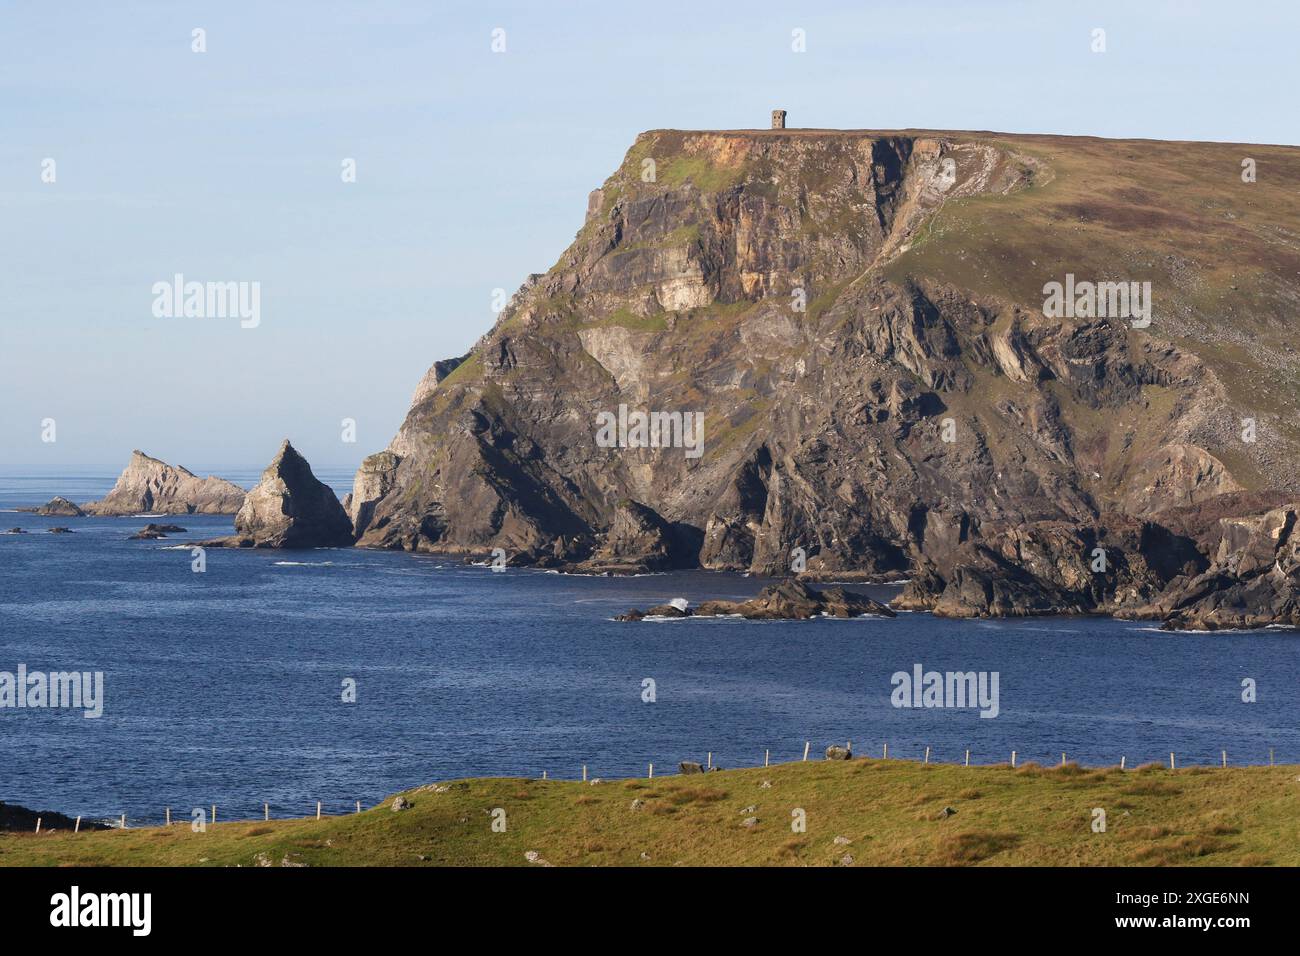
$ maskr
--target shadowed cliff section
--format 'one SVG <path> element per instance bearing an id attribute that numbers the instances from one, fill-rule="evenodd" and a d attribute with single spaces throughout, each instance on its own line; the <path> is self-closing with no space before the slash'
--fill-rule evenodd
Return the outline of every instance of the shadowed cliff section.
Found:
<path id="1" fill-rule="evenodd" d="M 1300 299 L 1300 208 L 1273 180 L 1245 193 L 1236 175 L 1240 147 L 961 133 L 808 131 L 661 132 L 640 135 L 620 167 L 590 198 L 586 224 L 553 268 L 524 282 L 492 330 L 462 359 L 437 363 L 419 385 L 406 420 L 387 450 L 365 460 L 348 506 L 361 546 L 472 554 L 502 547 L 511 563 L 621 572 L 690 566 L 815 577 L 923 575 L 910 597 L 916 606 L 937 607 L 946 592 L 956 614 L 1105 610 L 1148 603 L 1178 574 L 1208 566 L 1210 553 L 1160 525 L 1161 513 L 1276 492 L 1295 498 L 1294 388 L 1300 364 L 1277 323 Z M 1125 317 L 1047 318 L 1041 289 L 1068 273 L 1095 280 L 1151 281 L 1154 322 L 1135 329 Z M 596 416 L 620 410 L 704 414 L 704 452 L 597 442 Z M 1300 170 L 1296 149 L 1248 147 L 1278 177 Z M 1047 556 L 1036 571 L 1006 537 L 1022 531 Z M 996 596 L 979 576 L 1005 577 L 1025 575 L 1024 587 Z M 1188 164 L 1222 172 L 1217 189 L 1187 180 Z M 1249 335 L 1257 348 L 1224 361 L 1224 343 Z M 1241 441 L 1241 418 L 1258 421 L 1260 441 Z M 1092 571 L 1092 549 L 1108 546 L 1107 572 Z M 1158 545 L 1184 557 L 1175 568 L 1153 552 Z M 1059 569 L 1086 567 L 1087 582 Z M 1250 379 L 1280 383 L 1263 392 Z"/>

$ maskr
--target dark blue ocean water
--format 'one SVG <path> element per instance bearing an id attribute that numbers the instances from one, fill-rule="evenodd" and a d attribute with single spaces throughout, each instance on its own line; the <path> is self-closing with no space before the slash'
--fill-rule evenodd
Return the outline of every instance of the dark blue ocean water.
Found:
<path id="1" fill-rule="evenodd" d="M 192 573 L 189 552 L 168 546 L 232 531 L 230 518 L 180 517 L 189 534 L 165 541 L 128 542 L 146 518 L 48 519 L 0 512 L 0 530 L 17 524 L 34 533 L 0 536 L 0 670 L 103 670 L 106 684 L 103 718 L 85 720 L 79 711 L 0 709 L 0 800 L 69 812 L 157 822 L 164 811 L 217 804 L 222 819 L 258 815 L 265 800 L 280 814 L 306 815 L 320 799 L 329 813 L 428 781 L 474 775 L 579 776 L 584 762 L 593 776 L 635 775 L 712 755 L 724 767 L 796 759 L 809 739 L 815 755 L 829 743 L 851 741 L 858 752 L 918 758 L 928 744 L 936 761 L 1003 762 L 1015 748 L 1021 761 L 1058 762 L 1062 751 L 1084 764 L 1164 762 L 1174 750 L 1181 765 L 1217 763 L 1224 748 L 1235 763 L 1300 762 L 1300 637 L 1285 631 L 1207 635 L 1161 633 L 1144 624 L 1077 618 L 955 623 L 916 613 L 885 620 L 756 623 L 728 620 L 619 624 L 611 616 L 671 598 L 749 597 L 767 582 L 737 575 L 696 572 L 623 579 L 584 578 L 521 570 L 500 573 L 426 556 L 346 550 L 296 552 L 208 551 L 206 573 Z M 981 720 L 975 710 L 893 708 L 890 675 L 919 663 L 927 670 L 998 671 L 1001 715 Z M 0 510 L 40 503 L 60 493 L 82 502 L 104 493 L 113 476 L 100 472 L 74 476 L 0 475 Z M 1258 681 L 1258 703 L 1241 702 L 1241 680 Z M 357 681 L 357 703 L 340 701 L 346 678 Z M 656 703 L 641 701 L 646 677 L 655 680 Z M 42 533 L 56 523 L 73 527 L 72 536 Z M 327 473 L 324 478 L 344 490 L 351 476 Z M 253 471 L 228 475 L 251 485 Z"/>

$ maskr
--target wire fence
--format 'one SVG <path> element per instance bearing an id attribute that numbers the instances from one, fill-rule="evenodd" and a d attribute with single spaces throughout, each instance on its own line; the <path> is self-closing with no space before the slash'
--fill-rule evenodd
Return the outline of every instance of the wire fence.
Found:
<path id="1" fill-rule="evenodd" d="M 80 833 L 84 819 L 88 829 L 134 829 L 188 824 L 194 830 L 224 822 L 247 822 L 298 819 L 321 819 L 349 814 L 360 814 L 365 808 L 363 800 L 350 800 L 345 804 L 315 800 L 293 805 L 263 801 L 254 813 L 250 804 L 244 803 L 222 807 L 214 803 L 174 814 L 170 805 L 154 820 L 123 813 L 114 818 L 74 818 L 73 833 Z M 941 760 L 929 745 L 913 756 L 904 756 L 895 751 L 892 757 L 888 742 L 883 742 L 878 751 L 878 759 L 948 766 L 1023 769 L 1028 766 L 1063 767 L 1070 763 L 1068 752 L 1052 753 L 1039 762 L 1016 750 L 1011 750 L 1005 759 L 981 762 L 978 757 L 991 757 L 967 748 L 959 759 Z M 1172 771 L 1183 769 L 1238 769 L 1251 766 L 1277 766 L 1274 748 L 1268 748 L 1266 764 L 1261 753 L 1259 762 L 1232 762 L 1226 749 L 1221 749 L 1213 760 L 1203 754 L 1194 754 L 1188 759 L 1181 758 L 1175 751 L 1168 751 L 1168 761 L 1148 761 Z M 714 772 L 723 769 L 715 765 L 713 752 L 707 751 L 703 761 L 682 760 L 670 766 L 669 775 L 685 775 Z M 830 745 L 819 755 L 827 760 L 876 759 L 877 753 L 854 752 L 852 740 Z M 581 764 L 578 775 L 572 778 L 553 777 L 544 769 L 536 780 L 600 782 L 587 764 Z M 1116 763 L 1092 766 L 1099 768 L 1137 769 L 1138 763 L 1130 763 L 1126 754 L 1121 754 Z M 805 741 L 801 752 L 790 763 L 809 761 L 813 757 L 812 741 Z M 761 764 L 731 769 L 750 769 L 772 766 L 772 750 L 766 749 Z M 44 820 L 38 816 L 35 825 L 35 833 L 54 832 L 60 828 L 43 826 Z M 646 778 L 655 778 L 655 762 L 648 762 Z"/>

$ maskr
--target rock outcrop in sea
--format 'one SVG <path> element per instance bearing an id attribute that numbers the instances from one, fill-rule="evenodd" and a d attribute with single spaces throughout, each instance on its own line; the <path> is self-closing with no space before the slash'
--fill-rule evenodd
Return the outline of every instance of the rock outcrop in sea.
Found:
<path id="1" fill-rule="evenodd" d="M 128 540 L 154 540 L 166 538 L 169 533 L 182 533 L 187 530 L 180 526 L 168 524 L 149 523 L 142 529 L 128 538 Z"/>
<path id="2" fill-rule="evenodd" d="M 243 503 L 245 492 L 243 488 L 227 480 L 212 476 L 201 478 L 182 467 L 170 465 L 135 449 L 128 465 L 105 498 L 82 505 L 85 512 L 93 515 L 120 516 L 140 514 L 236 514 Z"/>
<path id="3" fill-rule="evenodd" d="M 1250 626 L 1288 621 L 1295 582 L 1280 570 L 1268 578 L 1225 560 L 1197 524 L 1210 514 L 1247 520 L 1300 495 L 1300 416 L 1293 387 L 1300 365 L 1289 331 L 1300 292 L 1300 251 L 1283 237 L 1300 231 L 1281 182 L 1187 188 L 1185 169 L 1222 166 L 1220 145 L 983 134 L 780 130 L 709 132 L 658 130 L 640 135 L 617 171 L 591 196 L 583 229 L 547 273 L 530 276 L 469 354 L 429 369 L 395 438 L 359 470 L 349 504 L 359 545 L 467 555 L 503 548 L 510 564 L 622 573 L 687 566 L 779 576 L 913 578 L 899 605 L 956 616 L 1162 611 L 1171 622 L 1244 621 Z M 1295 164 L 1294 148 L 1251 146 L 1272 163 Z M 1072 289 L 1067 310 L 1048 306 L 1052 283 Z"/>
<path id="4" fill-rule="evenodd" d="M 87 513 L 67 498 L 60 496 L 56 496 L 47 503 L 31 510 L 35 514 L 45 516 L 76 517 L 85 517 Z M 19 509 L 20 511 L 29 509 Z"/>
<path id="5" fill-rule="evenodd" d="M 895 612 L 885 605 L 866 596 L 835 587 L 816 590 L 802 582 L 792 579 L 767 586 L 754 598 L 746 601 L 710 600 L 702 602 L 693 608 L 681 601 L 653 607 L 645 612 L 635 609 L 615 618 L 620 621 L 639 621 L 648 617 L 669 618 L 735 616 L 756 620 L 803 620 L 820 617 L 849 618 L 865 616 L 895 617 Z"/>
<path id="6" fill-rule="evenodd" d="M 346 547 L 353 543 L 352 524 L 335 493 L 315 477 L 307 462 L 285 438 L 273 460 L 263 472 L 257 485 L 248 492 L 236 517 L 235 536 L 203 543 L 209 546 L 274 548 Z"/>

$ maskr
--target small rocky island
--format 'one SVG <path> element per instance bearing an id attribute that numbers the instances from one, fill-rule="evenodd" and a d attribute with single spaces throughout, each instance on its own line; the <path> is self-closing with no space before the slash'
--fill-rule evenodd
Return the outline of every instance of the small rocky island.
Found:
<path id="1" fill-rule="evenodd" d="M 348 547 L 353 544 L 352 523 L 335 493 L 315 477 L 308 463 L 285 438 L 275 457 L 262 474 L 259 482 L 246 496 L 235 518 L 235 535 L 201 542 L 201 546 L 210 547 L 293 549 L 323 547 Z"/>
<path id="2" fill-rule="evenodd" d="M 681 600 L 642 611 L 634 609 L 615 618 L 620 621 L 639 621 L 649 618 L 717 617 L 737 616 L 752 620 L 803 620 L 820 617 L 830 617 L 843 619 L 866 616 L 895 617 L 895 612 L 885 605 L 866 596 L 833 586 L 819 591 L 798 580 L 790 579 L 767 587 L 756 597 L 747 601 L 710 600 L 701 603 L 693 609 Z"/>
<path id="3" fill-rule="evenodd" d="M 87 503 L 82 508 L 85 513 L 102 516 L 125 516 L 148 513 L 159 514 L 236 514 L 244 502 L 245 492 L 241 486 L 213 475 L 202 479 L 183 467 L 170 465 L 135 449 L 128 465 L 104 499 Z"/>
<path id="4" fill-rule="evenodd" d="M 44 516 L 73 517 L 85 517 L 85 512 L 73 502 L 62 496 L 56 496 L 45 504 L 33 509 L 25 508 L 17 509 L 21 512 L 26 512 Z"/>
<path id="5" fill-rule="evenodd" d="M 172 524 L 149 523 L 141 530 L 128 538 L 128 540 L 153 540 L 165 538 L 171 533 L 182 533 L 188 530 L 183 527 Z"/>

